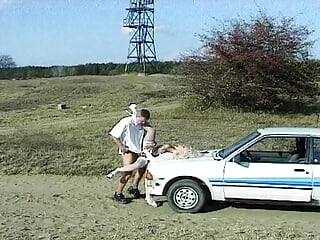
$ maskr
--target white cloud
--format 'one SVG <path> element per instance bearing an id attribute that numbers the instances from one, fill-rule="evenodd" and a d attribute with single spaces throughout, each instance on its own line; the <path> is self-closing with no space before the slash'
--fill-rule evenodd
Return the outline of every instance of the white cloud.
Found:
<path id="1" fill-rule="evenodd" d="M 169 29 L 168 26 L 164 25 L 155 25 L 155 30 L 158 31 L 165 31 Z"/>
<path id="2" fill-rule="evenodd" d="M 132 31 L 132 29 L 126 27 L 122 27 L 121 30 L 122 34 L 127 35 L 125 36 L 129 36 Z"/>
<path id="3" fill-rule="evenodd" d="M 181 29 L 178 29 L 180 30 L 174 28 L 174 27 L 166 25 L 155 25 L 155 30 L 156 34 L 159 33 L 167 35 L 174 36 L 179 32 L 181 32 Z"/>

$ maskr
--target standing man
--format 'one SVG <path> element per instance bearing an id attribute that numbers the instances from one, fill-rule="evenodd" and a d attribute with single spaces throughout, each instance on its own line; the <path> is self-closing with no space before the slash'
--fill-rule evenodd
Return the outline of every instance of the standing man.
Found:
<path id="1" fill-rule="evenodd" d="M 123 118 L 115 125 L 109 133 L 119 149 L 119 153 L 122 158 L 123 167 L 124 166 L 134 163 L 137 159 L 142 149 L 142 142 L 144 134 L 144 126 L 146 122 L 150 119 L 150 113 L 147 109 L 136 110 L 136 113 L 131 116 Z M 128 203 L 123 194 L 123 190 L 131 176 L 131 172 L 125 172 L 121 177 L 117 190 L 114 194 L 114 200 L 119 203 Z M 138 187 L 140 181 L 144 173 L 144 169 L 138 169 L 134 177 L 133 185 L 128 190 L 129 194 L 132 194 L 134 198 L 139 198 L 140 194 Z"/>

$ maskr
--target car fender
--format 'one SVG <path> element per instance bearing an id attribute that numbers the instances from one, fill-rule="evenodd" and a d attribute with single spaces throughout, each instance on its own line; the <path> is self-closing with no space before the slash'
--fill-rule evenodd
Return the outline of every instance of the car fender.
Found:
<path id="1" fill-rule="evenodd" d="M 224 161 L 216 161 L 211 159 L 208 161 L 203 161 L 199 160 L 189 161 L 184 164 L 185 168 L 176 168 L 172 166 L 173 162 L 170 163 L 170 168 L 168 168 L 168 165 L 160 164 L 149 166 L 148 169 L 151 173 L 154 172 L 158 174 L 154 180 L 157 185 L 161 187 L 161 195 L 166 195 L 169 188 L 173 183 L 179 180 L 184 179 L 190 179 L 196 181 L 200 185 L 204 187 L 207 192 L 209 197 L 213 200 L 222 200 L 223 196 L 222 190 L 221 188 L 213 187 L 209 179 L 218 178 L 222 178 L 223 176 Z M 199 164 L 206 167 L 201 167 L 201 172 L 198 168 Z M 177 163 L 181 160 L 177 160 Z"/>

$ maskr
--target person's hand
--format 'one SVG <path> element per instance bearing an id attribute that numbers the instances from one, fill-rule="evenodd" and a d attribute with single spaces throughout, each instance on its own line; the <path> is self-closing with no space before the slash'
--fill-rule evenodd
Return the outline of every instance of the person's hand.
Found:
<path id="1" fill-rule="evenodd" d="M 128 148 L 128 147 L 123 144 L 122 144 L 120 148 L 122 154 L 123 154 L 127 153 L 129 149 Z"/>
<path id="2" fill-rule="evenodd" d="M 142 152 L 138 154 L 140 157 L 146 157 L 146 154 L 143 152 Z"/>

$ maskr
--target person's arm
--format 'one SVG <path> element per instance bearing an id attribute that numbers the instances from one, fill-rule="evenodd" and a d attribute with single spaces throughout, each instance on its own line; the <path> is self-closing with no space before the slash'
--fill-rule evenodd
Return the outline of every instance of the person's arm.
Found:
<path id="1" fill-rule="evenodd" d="M 126 153 L 128 150 L 127 146 L 125 146 L 125 145 L 121 143 L 120 139 L 115 137 L 111 135 L 110 136 L 111 138 L 116 144 L 120 150 L 122 154 Z"/>
<path id="2" fill-rule="evenodd" d="M 125 118 L 123 119 L 122 119 L 113 127 L 109 133 L 109 134 L 111 137 L 111 138 L 116 144 L 120 150 L 121 153 L 123 154 L 127 152 L 128 150 L 127 146 L 124 145 L 120 139 L 120 138 L 125 131 L 127 127 L 127 119 Z"/>

